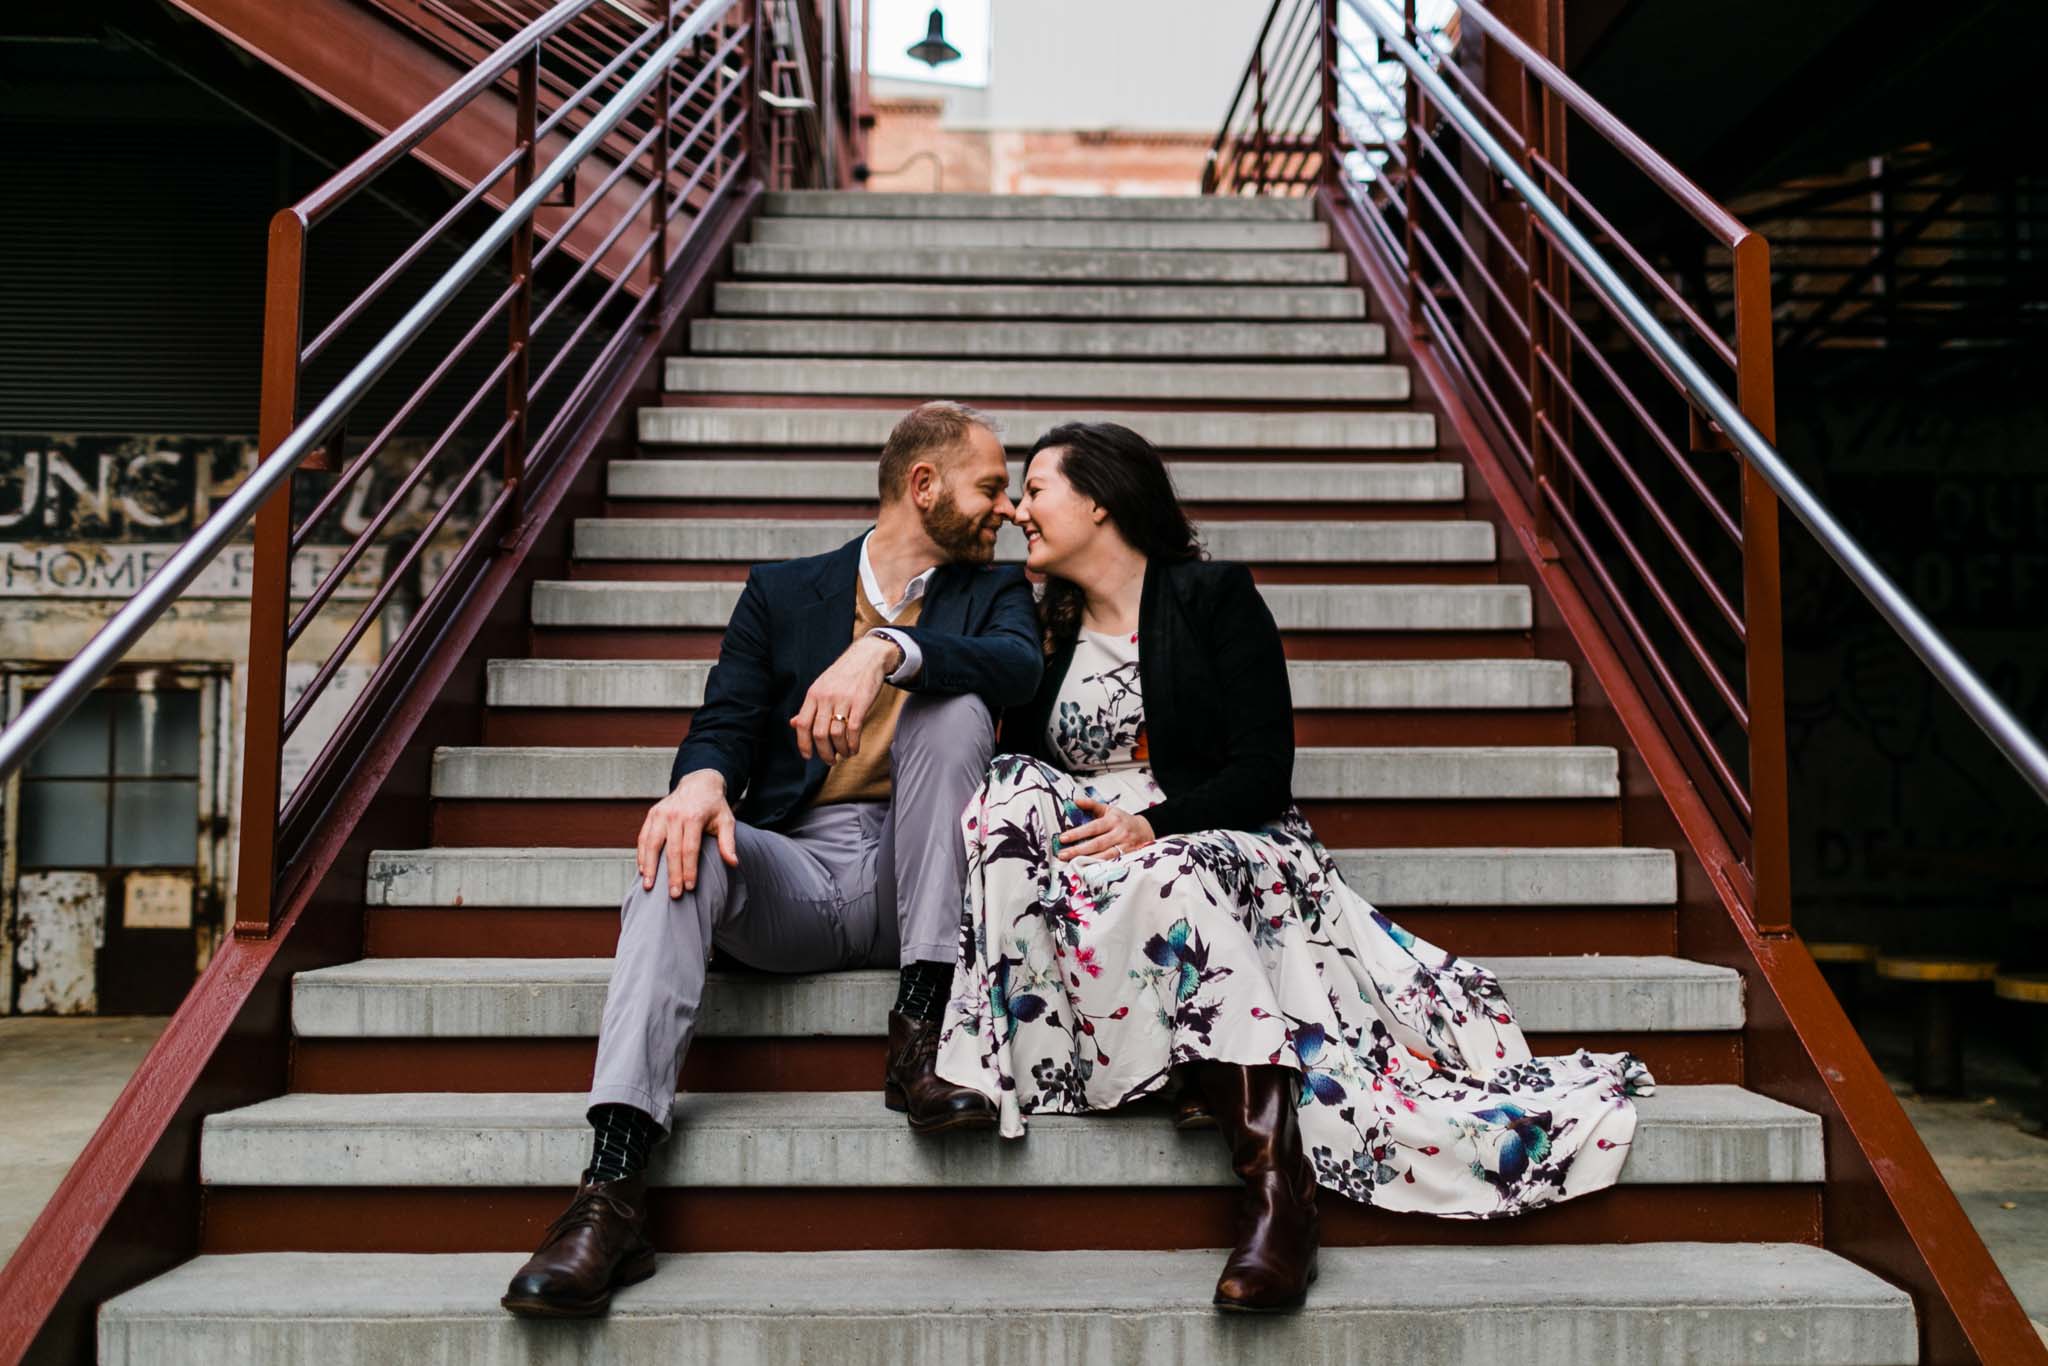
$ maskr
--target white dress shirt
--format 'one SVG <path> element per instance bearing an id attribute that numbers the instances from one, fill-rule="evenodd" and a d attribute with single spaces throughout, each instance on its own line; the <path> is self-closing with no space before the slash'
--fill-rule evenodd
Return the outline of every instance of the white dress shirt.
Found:
<path id="1" fill-rule="evenodd" d="M 868 545 L 874 532 L 870 531 L 862 540 L 859 556 L 859 577 L 862 590 L 873 609 L 886 621 L 893 621 L 898 615 L 924 595 L 937 566 L 932 566 L 909 580 L 899 601 L 892 605 L 885 600 L 869 556 Z M 919 675 L 922 663 L 921 651 L 913 638 L 901 631 L 878 627 L 868 634 L 885 638 L 902 651 L 903 660 L 885 679 L 889 684 L 899 686 Z"/>

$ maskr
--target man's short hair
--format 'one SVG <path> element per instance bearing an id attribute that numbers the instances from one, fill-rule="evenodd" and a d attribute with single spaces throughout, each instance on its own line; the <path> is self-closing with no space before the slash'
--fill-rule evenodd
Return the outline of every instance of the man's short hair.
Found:
<path id="1" fill-rule="evenodd" d="M 883 446 L 878 469 L 879 494 L 885 504 L 903 496 L 910 468 L 919 458 L 950 451 L 963 445 L 971 429 L 978 427 L 995 435 L 996 428 L 992 419 L 978 410 L 953 401 L 929 401 L 912 410 L 896 423 Z"/>

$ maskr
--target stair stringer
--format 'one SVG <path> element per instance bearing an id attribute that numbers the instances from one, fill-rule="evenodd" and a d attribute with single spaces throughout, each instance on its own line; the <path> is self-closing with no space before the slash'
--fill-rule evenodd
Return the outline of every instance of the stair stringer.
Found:
<path id="1" fill-rule="evenodd" d="M 453 59 L 423 34 L 362 0 L 295 0 L 286 6 L 259 0 L 167 0 L 175 7 L 380 137 L 389 134 L 467 75 L 469 68 Z M 503 86 L 479 93 L 415 148 L 413 155 L 462 189 L 471 189 L 509 153 L 515 142 L 516 102 Z M 619 212 L 646 182 L 630 173 L 607 193 L 613 205 L 596 207 L 572 228 L 562 248 L 579 261 L 603 249 L 597 272 L 611 279 L 629 261 L 629 248 L 602 245 Z M 541 237 L 550 237 L 576 208 L 598 194 L 617 163 L 595 154 L 576 166 L 571 206 L 540 208 L 533 221 Z M 543 165 L 566 148 L 574 130 L 558 129 L 539 141 L 538 160 Z M 512 201 L 510 176 L 482 197 L 491 208 L 502 209 Z M 637 295 L 647 273 L 644 263 L 624 288 Z M 642 234 L 628 231 L 621 240 L 636 243 Z M 650 222 L 652 209 L 642 209 L 639 217 Z M 605 146 L 618 151 L 616 137 Z"/>
<path id="2" fill-rule="evenodd" d="M 1317 210 L 1387 328 L 1388 360 L 1409 363 L 1416 380 L 1412 407 L 1435 414 L 1443 455 L 1467 464 L 1468 516 L 1494 523 L 1501 582 L 1525 584 L 1532 591 L 1537 656 L 1571 663 L 1577 743 L 1612 746 L 1621 756 L 1623 844 L 1673 848 L 1680 864 L 1676 951 L 1685 957 L 1734 969 L 1743 976 L 1746 1018 L 1742 1033 L 1744 1080 L 1749 1089 L 1822 1116 L 1827 1170 L 1816 1242 L 1904 1287 L 1914 1297 L 1925 1363 L 2048 1362 L 2045 1346 L 1799 938 L 1761 936 L 1749 925 L 1734 878 L 1745 876 L 1615 643 L 1561 561 L 1544 556 L 1533 515 L 1478 415 L 1481 406 L 1437 347 L 1413 340 L 1405 290 L 1370 250 L 1366 227 L 1349 206 L 1324 193 Z"/>

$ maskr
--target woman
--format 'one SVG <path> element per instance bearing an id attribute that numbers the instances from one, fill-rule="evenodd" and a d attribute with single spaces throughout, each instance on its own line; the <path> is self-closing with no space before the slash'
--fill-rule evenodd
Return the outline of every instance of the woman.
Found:
<path id="1" fill-rule="evenodd" d="M 1026 1114 L 1105 1110 L 1184 1081 L 1180 1127 L 1216 1122 L 1246 1187 L 1237 1242 L 1216 1289 L 1219 1307 L 1263 1311 L 1300 1305 L 1315 1274 L 1317 1185 L 1378 1207 L 1471 1218 L 1502 1217 L 1613 1183 L 1626 1154 L 1649 1073 L 1628 1054 L 1532 1059 L 1494 976 L 1400 930 L 1347 887 L 1292 800 L 1293 720 L 1282 639 L 1246 568 L 1204 560 L 1160 456 L 1140 435 L 1110 423 L 1054 427 L 1033 448 L 1019 511 L 1030 567 L 1048 576 L 1041 612 L 1048 669 L 1034 702 L 1004 715 L 1001 754 L 962 818 L 969 855 L 961 954 L 942 1036 L 938 1073 L 997 1102 L 1005 1136 L 1021 1135 Z"/>

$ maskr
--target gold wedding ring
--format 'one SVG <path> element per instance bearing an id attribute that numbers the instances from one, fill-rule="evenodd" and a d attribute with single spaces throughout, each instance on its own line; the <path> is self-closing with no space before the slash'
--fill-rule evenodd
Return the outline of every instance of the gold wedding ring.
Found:
<path id="1" fill-rule="evenodd" d="M 842 723 L 848 719 L 845 714 L 834 713 L 831 718 L 832 721 Z"/>

